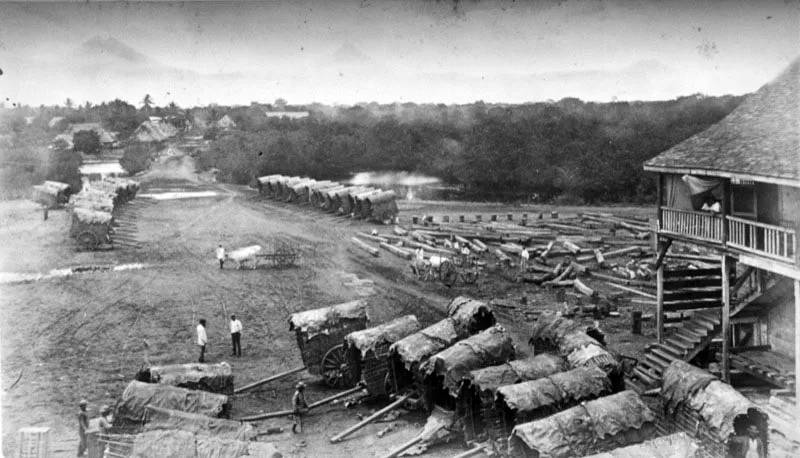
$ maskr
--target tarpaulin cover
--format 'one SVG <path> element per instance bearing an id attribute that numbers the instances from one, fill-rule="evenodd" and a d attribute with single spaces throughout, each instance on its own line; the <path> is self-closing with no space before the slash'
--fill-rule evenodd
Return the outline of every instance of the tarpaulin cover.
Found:
<path id="1" fill-rule="evenodd" d="M 453 319 L 460 331 L 469 334 L 474 333 L 474 327 L 477 325 L 476 320 L 482 317 L 489 317 L 490 321 L 487 327 L 493 325 L 495 322 L 491 308 L 484 302 L 478 301 L 465 296 L 461 296 L 452 300 L 448 306 L 448 316 Z"/>
<path id="2" fill-rule="evenodd" d="M 566 357 L 571 368 L 594 366 L 601 368 L 609 374 L 618 372 L 622 367 L 616 357 L 594 341 L 596 343 L 587 345 L 572 352 Z"/>
<path id="3" fill-rule="evenodd" d="M 211 435 L 222 438 L 248 441 L 256 438 L 256 430 L 250 423 L 214 418 L 204 415 L 173 410 L 152 406 L 146 406 L 147 420 L 144 431 L 177 429 L 198 434 Z"/>
<path id="4" fill-rule="evenodd" d="M 348 345 L 352 345 L 360 351 L 363 358 L 369 351 L 374 350 L 375 346 L 382 343 L 393 343 L 420 330 L 421 326 L 414 315 L 407 315 L 381 325 L 348 334 L 345 339 Z"/>
<path id="5" fill-rule="evenodd" d="M 497 391 L 497 400 L 506 407 L 518 413 L 529 413 L 546 406 L 561 405 L 574 400 L 581 400 L 611 393 L 611 383 L 603 370 L 596 367 L 579 368 L 535 380 L 500 387 Z"/>
<path id="6" fill-rule="evenodd" d="M 267 176 L 259 177 L 258 180 L 261 184 L 264 184 L 272 182 L 277 179 L 282 177 L 282 175 L 269 175 Z"/>
<path id="7" fill-rule="evenodd" d="M 422 373 L 427 377 L 434 375 L 444 376 L 443 385 L 454 398 L 458 395 L 458 387 L 461 381 L 466 378 L 471 370 L 478 368 L 505 362 L 514 358 L 515 351 L 513 341 L 509 333 L 502 326 L 497 325 L 459 342 L 431 357 L 422 368 Z"/>
<path id="8" fill-rule="evenodd" d="M 262 442 L 250 442 L 248 445 L 248 452 L 247 456 L 255 457 L 260 458 L 282 458 L 283 456 L 278 450 L 272 443 Z"/>
<path id="9" fill-rule="evenodd" d="M 72 211 L 79 222 L 87 224 L 110 224 L 112 217 L 111 213 L 101 211 L 97 211 L 79 207 L 75 207 Z"/>
<path id="10" fill-rule="evenodd" d="M 581 327 L 571 320 L 559 316 L 552 312 L 543 312 L 533 324 L 531 331 L 532 335 L 530 341 L 535 345 L 542 343 L 546 343 L 553 346 L 558 345 L 562 337 L 567 334 L 576 331 L 582 331 Z"/>
<path id="11" fill-rule="evenodd" d="M 396 199 L 396 193 L 390 190 L 388 191 L 383 191 L 380 193 L 373 196 L 369 196 L 365 199 L 373 205 L 374 205 Z"/>
<path id="12" fill-rule="evenodd" d="M 151 405 L 168 409 L 201 414 L 216 418 L 224 411 L 229 398 L 224 395 L 175 387 L 159 384 L 154 384 L 132 381 L 126 388 L 117 404 L 116 419 L 124 421 L 141 422 L 145 420 L 146 406 Z"/>
<path id="13" fill-rule="evenodd" d="M 533 380 L 548 376 L 565 370 L 566 364 L 564 359 L 555 355 L 544 353 L 525 360 L 516 360 L 503 364 L 479 369 L 471 371 L 467 378 L 477 391 L 487 391 L 493 393 L 500 387 L 529 380 Z"/>
<path id="14" fill-rule="evenodd" d="M 133 444 L 132 458 L 194 458 L 197 456 L 195 435 L 189 432 L 178 430 L 157 430 L 140 433 L 135 436 Z"/>
<path id="15" fill-rule="evenodd" d="M 197 458 L 237 458 L 243 456 L 247 456 L 248 446 L 247 442 L 235 440 L 228 440 L 219 438 L 204 436 L 196 436 L 196 442 Z"/>
<path id="16" fill-rule="evenodd" d="M 574 330 L 576 331 L 569 332 L 563 335 L 558 341 L 559 351 L 563 356 L 569 355 L 575 351 L 590 346 L 600 346 L 599 342 L 595 339 L 591 337 L 583 330 Z"/>
<path id="17" fill-rule="evenodd" d="M 583 456 L 592 444 L 609 435 L 615 435 L 627 430 L 637 430 L 647 423 L 652 424 L 656 418 L 635 392 L 624 391 L 617 394 L 590 401 L 542 419 L 516 426 L 512 432 L 509 442 L 522 441 L 529 449 L 538 451 L 540 457 L 566 457 Z"/>
<path id="18" fill-rule="evenodd" d="M 586 458 L 689 458 L 697 458 L 699 446 L 693 439 L 684 432 L 678 433 L 653 439 L 642 443 L 616 449 L 608 452 L 592 455 Z"/>
<path id="19" fill-rule="evenodd" d="M 401 454 L 401 456 L 412 455 L 419 455 L 426 451 L 430 446 L 440 442 L 447 442 L 460 432 L 456 420 L 455 411 L 448 410 L 434 405 L 431 415 L 429 416 L 423 429 L 416 437 L 421 439 L 419 443 Z"/>
<path id="20" fill-rule="evenodd" d="M 60 190 L 55 188 L 44 186 L 46 185 L 34 185 L 33 188 L 37 191 L 53 196 L 57 196 L 60 191 Z"/>
<path id="21" fill-rule="evenodd" d="M 454 322 L 451 318 L 446 318 L 416 333 L 410 335 L 393 344 L 390 348 L 390 353 L 395 354 L 402 360 L 406 369 L 411 370 L 413 364 L 422 362 L 431 356 L 448 347 L 457 341 L 467 336 L 458 333 Z"/>
<path id="22" fill-rule="evenodd" d="M 159 383 L 167 385 L 178 386 L 187 384 L 198 385 L 203 385 L 209 388 L 209 391 L 216 392 L 224 392 L 232 383 L 232 367 L 226 362 L 215 364 L 203 364 L 199 363 L 168 365 L 162 366 L 153 366 L 148 369 L 149 373 L 149 381 L 152 383 Z"/>
<path id="23" fill-rule="evenodd" d="M 739 392 L 729 385 L 719 380 L 713 380 L 688 400 L 688 407 L 697 412 L 704 421 L 715 434 L 720 441 L 726 441 L 734 431 L 734 419 L 740 415 L 747 415 L 749 409 L 755 409 L 765 416 L 763 412 Z"/>
<path id="24" fill-rule="evenodd" d="M 44 181 L 43 185 L 48 188 L 54 189 L 59 192 L 67 189 L 71 186 L 70 185 L 65 183 L 53 181 Z"/>
<path id="25" fill-rule="evenodd" d="M 676 360 L 669 365 L 663 374 L 660 395 L 662 406 L 664 410 L 667 414 L 672 415 L 682 402 L 686 402 L 700 390 L 704 389 L 709 384 L 718 378 L 706 371 L 685 362 Z"/>
<path id="26" fill-rule="evenodd" d="M 715 188 L 721 184 L 721 180 L 717 179 L 707 179 L 701 178 L 694 176 L 688 175 L 684 175 L 680 178 L 689 186 L 692 195 L 700 194 Z"/>
<path id="27" fill-rule="evenodd" d="M 368 320 L 367 309 L 367 302 L 363 299 L 327 307 L 292 314 L 289 320 L 290 331 L 295 330 L 307 333 L 309 339 L 315 335 L 322 333 L 327 334 L 330 328 L 336 328 L 342 320 Z"/>

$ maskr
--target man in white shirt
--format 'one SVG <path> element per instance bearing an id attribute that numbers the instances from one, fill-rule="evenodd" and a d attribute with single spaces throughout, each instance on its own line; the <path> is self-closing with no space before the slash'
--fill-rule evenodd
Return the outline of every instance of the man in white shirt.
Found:
<path id="1" fill-rule="evenodd" d="M 219 268 L 223 270 L 223 266 L 225 258 L 225 250 L 221 244 L 220 244 L 216 250 L 216 255 L 217 259 L 219 262 Z"/>
<path id="2" fill-rule="evenodd" d="M 197 343 L 200 348 L 200 352 L 199 363 L 205 363 L 204 359 L 207 341 L 207 336 L 205 327 L 206 323 L 206 319 L 200 319 L 197 328 Z"/>
<path id="3" fill-rule="evenodd" d="M 527 266 L 529 259 L 530 255 L 527 249 L 528 248 L 523 248 L 520 254 L 520 271 L 522 272 L 526 272 Z"/>
<path id="4" fill-rule="evenodd" d="M 235 314 L 231 314 L 230 329 L 233 349 L 232 356 L 241 356 L 241 345 L 240 341 L 242 328 L 242 324 L 240 320 L 237 319 Z"/>

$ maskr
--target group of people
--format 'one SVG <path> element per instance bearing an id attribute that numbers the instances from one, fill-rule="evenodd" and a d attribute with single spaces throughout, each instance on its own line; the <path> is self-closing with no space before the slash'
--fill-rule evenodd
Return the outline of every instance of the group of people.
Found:
<path id="1" fill-rule="evenodd" d="M 234 313 L 230 317 L 229 325 L 232 347 L 232 351 L 231 356 L 238 357 L 242 357 L 241 344 L 241 335 L 243 327 L 242 323 Z M 197 336 L 197 344 L 199 347 L 200 353 L 199 360 L 200 364 L 205 362 L 205 353 L 208 340 L 206 329 L 207 321 L 201 317 L 196 328 Z"/>
<path id="2" fill-rule="evenodd" d="M 90 429 L 90 424 L 87 399 L 79 401 L 79 411 L 77 415 L 78 419 L 79 443 L 77 456 L 80 457 L 84 456 L 88 448 L 87 435 Z M 104 434 L 108 433 L 112 426 L 113 422 L 113 409 L 107 405 L 103 405 L 99 411 L 100 416 L 97 419 L 97 429 L 100 434 Z"/>

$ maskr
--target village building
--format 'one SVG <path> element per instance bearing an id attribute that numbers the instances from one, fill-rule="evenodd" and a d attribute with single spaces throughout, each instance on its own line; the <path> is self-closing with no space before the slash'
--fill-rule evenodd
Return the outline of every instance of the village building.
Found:
<path id="1" fill-rule="evenodd" d="M 114 147 L 117 142 L 116 135 L 102 127 L 99 123 L 76 123 L 69 125 L 65 132 L 55 137 L 54 142 L 58 140 L 64 140 L 70 149 L 73 147 L 73 138 L 76 133 L 83 131 L 93 131 L 97 133 L 99 137 L 102 146 L 108 148 Z"/>
<path id="2" fill-rule="evenodd" d="M 145 143 L 157 142 L 161 142 L 174 137 L 178 134 L 178 130 L 171 122 L 159 117 L 152 116 L 147 120 L 146 120 L 134 131 L 133 136 L 137 141 Z"/>
<path id="3" fill-rule="evenodd" d="M 224 130 L 231 129 L 236 127 L 236 124 L 229 115 L 226 114 L 220 119 L 215 123 L 216 127 L 217 127 Z"/>
<path id="4" fill-rule="evenodd" d="M 800 259 L 797 238 L 800 220 L 800 62 L 799 58 L 773 81 L 763 86 L 720 122 L 644 163 L 644 170 L 658 174 L 657 232 L 659 253 L 657 260 L 657 345 L 649 351 L 636 370 L 636 379 L 646 387 L 657 386 L 667 366 L 674 360 L 691 361 L 711 345 L 721 345 L 717 351 L 722 379 L 729 382 L 731 370 L 745 373 L 781 388 L 794 391 L 800 366 Z M 668 267 L 670 246 L 682 242 L 702 247 L 717 259 L 707 267 L 693 270 Z M 681 314 L 684 320 L 672 333 L 665 332 L 665 321 Z"/>

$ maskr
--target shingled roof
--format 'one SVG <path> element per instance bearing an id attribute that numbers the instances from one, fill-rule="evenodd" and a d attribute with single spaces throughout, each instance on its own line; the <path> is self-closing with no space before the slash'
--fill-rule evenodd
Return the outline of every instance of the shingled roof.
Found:
<path id="1" fill-rule="evenodd" d="M 761 88 L 722 120 L 708 129 L 682 142 L 643 164 L 645 170 L 672 173 L 684 173 L 763 181 L 792 186 L 800 186 L 800 58 L 798 58 L 774 80 Z"/>

